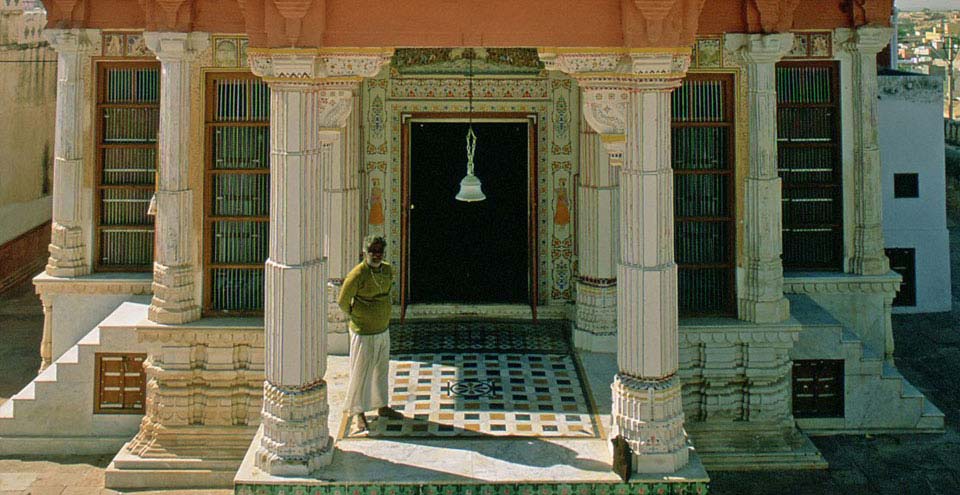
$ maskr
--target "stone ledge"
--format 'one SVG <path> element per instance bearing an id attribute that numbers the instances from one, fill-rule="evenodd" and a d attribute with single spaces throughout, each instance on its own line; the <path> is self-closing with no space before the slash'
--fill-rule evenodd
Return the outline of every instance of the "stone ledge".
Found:
<path id="1" fill-rule="evenodd" d="M 183 324 L 165 324 L 157 323 L 146 320 L 138 325 L 138 338 L 140 342 L 153 342 L 195 344 L 202 343 L 246 344 L 263 347 L 265 339 L 263 317 L 237 317 L 235 318 L 206 318 Z"/>
<path id="2" fill-rule="evenodd" d="M 839 294 L 862 293 L 883 293 L 892 294 L 896 292 L 902 279 L 896 272 L 891 271 L 883 275 L 865 275 L 824 272 L 798 272 L 784 277 L 784 294 Z"/>
<path id="3" fill-rule="evenodd" d="M 681 318 L 679 322 L 679 335 L 682 344 L 739 343 L 772 344 L 783 344 L 791 346 L 798 340 L 802 326 L 799 322 L 792 318 L 780 323 L 770 324 L 759 324 L 731 318 Z"/>
<path id="4" fill-rule="evenodd" d="M 57 277 L 42 273 L 33 278 L 36 293 L 42 296 L 50 294 L 72 294 L 137 295 L 152 294 L 153 273 L 99 273 L 75 277 Z"/>

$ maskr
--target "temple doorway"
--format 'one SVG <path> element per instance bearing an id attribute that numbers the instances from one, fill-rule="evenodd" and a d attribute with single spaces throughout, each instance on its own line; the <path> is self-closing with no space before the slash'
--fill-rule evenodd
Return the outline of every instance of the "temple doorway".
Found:
<path id="1" fill-rule="evenodd" d="M 463 119 L 412 118 L 405 127 L 405 221 L 403 305 L 412 304 L 521 304 L 534 302 L 535 223 L 531 211 L 536 193 L 531 166 L 534 161 L 532 148 L 534 127 L 529 118 L 474 119 L 472 125 L 477 137 L 474 174 L 481 180 L 486 199 L 478 202 L 462 202 L 454 199 L 466 170 L 466 136 L 469 124 Z"/>

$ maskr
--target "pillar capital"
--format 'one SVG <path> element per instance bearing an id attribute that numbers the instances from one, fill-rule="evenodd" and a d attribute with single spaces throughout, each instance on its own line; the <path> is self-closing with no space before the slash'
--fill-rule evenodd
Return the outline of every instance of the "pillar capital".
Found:
<path id="1" fill-rule="evenodd" d="M 99 29 L 46 29 L 42 32 L 44 37 L 53 49 L 60 53 L 69 53 L 84 54 L 92 56 L 99 54 L 101 48 L 101 33 Z"/>
<path id="2" fill-rule="evenodd" d="M 690 63 L 690 46 L 682 47 L 650 48 L 628 48 L 618 47 L 593 49 L 571 48 L 540 48 L 539 55 L 547 69 L 561 71 L 575 78 L 582 88 L 635 90 L 652 89 L 672 89 L 678 86 L 685 76 Z"/>
<path id="3" fill-rule="evenodd" d="M 248 48 L 249 64 L 253 73 L 271 84 L 282 83 L 317 84 L 327 86 L 348 83 L 357 84 L 361 78 L 375 76 L 393 55 L 393 48 L 315 49 L 290 49 Z"/>
<path id="4" fill-rule="evenodd" d="M 850 52 L 858 52 L 864 55 L 872 56 L 875 55 L 885 48 L 890 43 L 893 30 L 889 27 L 879 26 L 863 26 L 855 29 L 845 28 L 840 28 L 835 30 L 835 37 L 841 49 Z"/>
<path id="5" fill-rule="evenodd" d="M 147 46 L 157 57 L 162 62 L 191 61 L 210 46 L 210 34 L 201 32 L 192 32 L 188 33 L 178 32 L 144 32 L 144 40 Z"/>
<path id="6" fill-rule="evenodd" d="M 583 93 L 581 100 L 583 116 L 592 129 L 599 134 L 602 145 L 608 153 L 611 165 L 618 166 L 623 164 L 627 108 L 631 92 L 664 90 L 671 91 L 680 85 L 690 64 L 690 47 L 654 48 L 633 48 L 613 47 L 588 50 L 584 49 L 544 48 L 539 49 L 539 55 L 547 69 L 561 71 L 576 79 Z"/>
<path id="7" fill-rule="evenodd" d="M 743 65 L 754 64 L 773 64 L 777 62 L 792 49 L 794 35 L 790 33 L 754 34 L 736 33 L 724 35 L 724 44 L 734 55 L 735 61 Z"/>

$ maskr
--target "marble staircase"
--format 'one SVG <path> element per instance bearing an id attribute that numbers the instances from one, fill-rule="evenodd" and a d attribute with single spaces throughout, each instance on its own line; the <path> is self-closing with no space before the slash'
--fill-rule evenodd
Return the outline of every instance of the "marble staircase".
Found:
<path id="1" fill-rule="evenodd" d="M 936 433 L 944 431 L 944 414 L 918 390 L 897 370 L 893 361 L 884 358 L 883 351 L 874 348 L 865 342 L 853 331 L 838 321 L 809 297 L 802 295 L 790 295 L 792 314 L 802 325 L 801 337 L 790 352 L 793 360 L 824 359 L 844 361 L 844 404 L 845 413 L 843 418 L 796 418 L 797 425 L 808 435 L 821 435 L 852 433 Z"/>
<path id="2" fill-rule="evenodd" d="M 149 299 L 141 297 L 121 305 L 12 398 L 0 405 L 0 455 L 112 454 L 137 432 L 141 416 L 134 414 L 94 414 L 95 361 L 97 352 L 141 352 L 136 341 L 135 325 L 145 317 Z"/>

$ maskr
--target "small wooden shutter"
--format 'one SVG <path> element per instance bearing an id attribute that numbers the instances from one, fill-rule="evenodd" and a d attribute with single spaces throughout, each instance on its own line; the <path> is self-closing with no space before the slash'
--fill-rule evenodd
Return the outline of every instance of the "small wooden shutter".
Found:
<path id="1" fill-rule="evenodd" d="M 795 360 L 793 366 L 793 415 L 798 418 L 819 418 L 844 417 L 844 360 Z"/>
<path id="2" fill-rule="evenodd" d="M 890 262 L 890 268 L 902 276 L 902 280 L 899 291 L 893 301 L 893 306 L 916 306 L 916 281 L 915 258 L 915 249 L 911 248 L 890 248 L 885 250 Z"/>
<path id="3" fill-rule="evenodd" d="M 147 354 L 100 353 L 96 353 L 96 388 L 95 413 L 139 414 L 144 412 L 146 379 L 143 364 Z"/>

